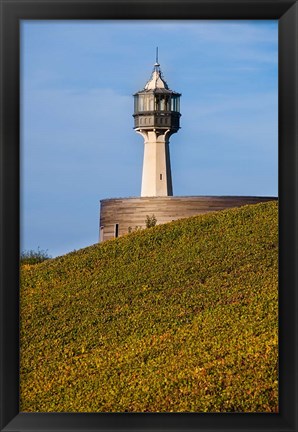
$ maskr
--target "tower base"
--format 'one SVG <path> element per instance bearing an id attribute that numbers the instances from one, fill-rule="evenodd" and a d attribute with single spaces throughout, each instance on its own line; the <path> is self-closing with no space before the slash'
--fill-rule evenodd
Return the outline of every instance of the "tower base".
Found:
<path id="1" fill-rule="evenodd" d="M 100 241 L 106 241 L 126 234 L 136 229 L 142 228 L 146 228 L 146 217 L 154 215 L 157 220 L 157 225 L 197 215 L 250 204 L 254 204 L 278 199 L 274 197 L 231 196 L 169 196 L 167 197 L 145 197 L 127 198 L 105 199 L 100 201 Z"/>

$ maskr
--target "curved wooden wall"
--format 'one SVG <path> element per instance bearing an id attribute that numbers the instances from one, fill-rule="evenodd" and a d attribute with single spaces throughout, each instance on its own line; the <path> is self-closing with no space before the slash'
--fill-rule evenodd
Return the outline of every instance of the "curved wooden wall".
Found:
<path id="1" fill-rule="evenodd" d="M 175 220 L 209 212 L 221 210 L 234 207 L 238 207 L 249 204 L 254 204 L 266 201 L 275 200 L 278 198 L 270 197 L 232 196 L 174 196 L 168 197 L 145 197 L 127 198 L 105 199 L 100 201 L 100 241 L 104 241 L 115 237 L 115 232 L 118 228 L 118 236 L 128 233 L 130 229 L 134 230 L 137 227 L 145 228 L 146 215 L 155 216 L 157 220 L 157 224 L 161 224 Z"/>

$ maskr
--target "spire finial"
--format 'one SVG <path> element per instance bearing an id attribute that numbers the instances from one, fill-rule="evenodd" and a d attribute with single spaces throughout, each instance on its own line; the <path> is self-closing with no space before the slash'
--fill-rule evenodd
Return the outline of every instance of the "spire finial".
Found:
<path id="1" fill-rule="evenodd" d="M 156 61 L 154 65 L 155 67 L 159 67 L 160 65 L 158 61 L 158 47 L 156 47 Z"/>

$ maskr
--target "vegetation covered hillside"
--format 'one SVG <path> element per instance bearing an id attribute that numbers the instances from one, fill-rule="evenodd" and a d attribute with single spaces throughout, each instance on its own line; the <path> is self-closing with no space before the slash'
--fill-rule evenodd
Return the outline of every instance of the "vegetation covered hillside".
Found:
<path id="1" fill-rule="evenodd" d="M 33 266 L 23 265 L 21 283 L 21 411 L 134 412 L 275 412 L 278 408 L 277 340 L 278 334 L 278 235 L 277 202 L 269 202 L 190 218 L 132 233 L 124 237 L 93 246 Z"/>

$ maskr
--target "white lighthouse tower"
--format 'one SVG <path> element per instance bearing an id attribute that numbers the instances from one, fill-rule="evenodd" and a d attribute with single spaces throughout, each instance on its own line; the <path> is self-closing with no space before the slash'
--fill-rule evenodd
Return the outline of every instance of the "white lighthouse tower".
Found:
<path id="1" fill-rule="evenodd" d="M 127 234 L 135 227 L 146 228 L 148 215 L 154 215 L 158 224 L 162 224 L 200 214 L 261 202 L 265 202 L 277 198 L 267 197 L 229 196 L 225 197 L 221 196 L 210 197 L 206 196 L 173 196 L 169 148 L 169 142 L 170 136 L 179 130 L 180 116 L 180 98 L 181 94 L 170 90 L 162 75 L 157 57 L 151 77 L 142 90 L 134 94 L 134 128 L 137 133 L 141 134 L 144 140 L 144 154 L 141 197 L 121 198 L 111 198 L 100 200 L 100 241 L 110 240 Z"/>
<path id="2" fill-rule="evenodd" d="M 172 181 L 170 161 L 169 142 L 170 136 L 178 131 L 180 116 L 180 98 L 181 94 L 170 90 L 162 74 L 157 54 L 152 74 L 144 89 L 134 94 L 134 128 L 137 133 L 141 134 L 144 139 L 144 152 L 141 193 L 141 197 L 169 196 L 173 195 Z"/>

